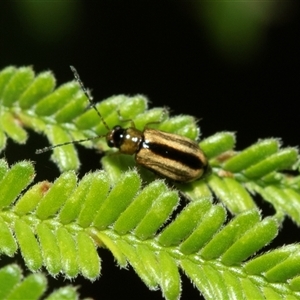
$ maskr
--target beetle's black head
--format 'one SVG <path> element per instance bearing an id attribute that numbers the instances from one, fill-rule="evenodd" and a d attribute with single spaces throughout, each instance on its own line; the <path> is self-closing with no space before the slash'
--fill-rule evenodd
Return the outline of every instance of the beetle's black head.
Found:
<path id="1" fill-rule="evenodd" d="M 122 128 L 121 126 L 117 125 L 111 131 L 107 133 L 106 138 L 108 146 L 112 148 L 112 147 L 119 148 L 120 148 L 121 145 L 124 137 L 124 133 L 126 129 Z"/>

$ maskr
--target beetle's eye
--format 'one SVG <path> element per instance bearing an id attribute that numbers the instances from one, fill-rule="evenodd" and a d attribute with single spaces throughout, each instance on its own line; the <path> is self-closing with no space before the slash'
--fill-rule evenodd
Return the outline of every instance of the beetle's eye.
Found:
<path id="1" fill-rule="evenodd" d="M 109 134 L 107 139 L 107 143 L 109 147 L 114 147 L 118 148 L 121 146 L 123 139 L 124 133 L 124 129 L 120 126 L 115 126 Z"/>
<path id="2" fill-rule="evenodd" d="M 111 148 L 115 146 L 113 141 L 114 140 L 110 139 L 108 140 L 107 141 L 107 145 Z"/>
<path id="3" fill-rule="evenodd" d="M 119 126 L 114 130 L 112 138 L 114 143 L 115 147 L 119 148 L 122 142 L 123 138 L 124 129 Z"/>

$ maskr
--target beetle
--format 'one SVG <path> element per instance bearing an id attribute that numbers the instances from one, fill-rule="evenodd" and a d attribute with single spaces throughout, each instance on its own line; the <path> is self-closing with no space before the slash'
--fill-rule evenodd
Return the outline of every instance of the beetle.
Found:
<path id="1" fill-rule="evenodd" d="M 108 146 L 112 148 L 118 148 L 121 154 L 135 155 L 135 160 L 137 164 L 146 168 L 162 176 L 177 182 L 190 182 L 202 178 L 206 174 L 209 169 L 208 161 L 205 155 L 196 142 L 188 138 L 175 134 L 165 132 L 150 128 L 144 128 L 143 132 L 136 128 L 132 120 L 132 126 L 128 128 L 124 128 L 118 125 L 110 129 L 101 114 L 95 106 L 89 93 L 83 84 L 76 69 L 72 66 L 70 66 L 76 80 L 92 106 L 95 110 L 108 131 L 106 135 L 106 141 Z M 57 147 L 69 144 L 80 143 L 93 139 L 103 137 L 101 136 L 85 139 L 56 145 L 37 150 L 36 153 L 42 153 Z"/>

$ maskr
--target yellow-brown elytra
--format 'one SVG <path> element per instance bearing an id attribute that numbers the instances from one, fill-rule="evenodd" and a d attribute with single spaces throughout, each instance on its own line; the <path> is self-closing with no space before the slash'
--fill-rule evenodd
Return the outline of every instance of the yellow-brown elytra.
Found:
<path id="1" fill-rule="evenodd" d="M 102 116 L 95 106 L 89 93 L 83 84 L 75 67 L 70 66 L 75 78 L 94 109 L 107 129 L 106 140 L 109 147 L 114 147 L 119 149 L 120 153 L 131 155 L 135 155 L 136 163 L 161 175 L 174 181 L 181 182 L 189 182 L 203 177 L 209 168 L 207 159 L 197 143 L 185 137 L 149 128 L 146 128 L 142 131 L 135 128 L 133 121 L 131 127 L 127 128 L 123 128 L 118 125 L 110 129 Z M 54 148 L 70 144 L 79 143 L 102 137 L 104 136 L 96 136 L 96 137 L 79 140 L 56 145 L 37 150 L 36 153 L 39 154 L 50 150 Z"/>

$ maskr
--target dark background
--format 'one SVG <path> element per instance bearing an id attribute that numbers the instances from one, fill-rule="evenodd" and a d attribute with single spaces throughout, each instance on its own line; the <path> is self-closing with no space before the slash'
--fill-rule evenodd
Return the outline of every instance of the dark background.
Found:
<path id="1" fill-rule="evenodd" d="M 112 95 L 123 94 L 133 95 L 139 93 L 147 95 L 151 101 L 151 106 L 168 106 L 174 114 L 191 114 L 200 120 L 202 136 L 206 137 L 219 131 L 233 131 L 237 133 L 237 149 L 241 149 L 255 142 L 260 138 L 281 137 L 284 146 L 299 146 L 299 104 L 300 61 L 299 56 L 300 18 L 298 2 L 233 2 L 175 1 L 114 1 L 0 1 L 0 68 L 10 65 L 20 66 L 31 65 L 37 73 L 46 70 L 53 70 L 59 85 L 74 79 L 68 65 L 76 66 L 85 84 L 93 90 L 94 100 L 99 101 Z M 79 290 L 83 298 L 89 296 L 97 299 L 116 299 L 121 296 L 128 298 L 161 299 L 161 292 L 150 292 L 132 271 L 119 270 L 108 251 L 100 250 L 103 262 L 101 278 L 92 284 L 81 278 L 74 282 L 85 286 Z M 35 156 L 34 150 L 47 145 L 46 139 L 31 133 L 28 144 L 21 149 L 10 142 L 4 154 L 10 164 L 20 159 L 29 159 L 35 161 L 39 180 L 46 179 L 52 180 L 59 174 L 54 164 L 49 161 L 49 156 Z M 95 154 L 81 150 L 82 172 L 99 168 L 99 159 Z M 287 220 L 285 229 L 276 241 L 279 245 L 297 241 L 293 224 Z M 199 294 L 184 277 L 182 299 L 196 299 Z"/>

